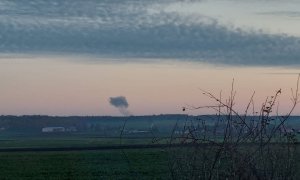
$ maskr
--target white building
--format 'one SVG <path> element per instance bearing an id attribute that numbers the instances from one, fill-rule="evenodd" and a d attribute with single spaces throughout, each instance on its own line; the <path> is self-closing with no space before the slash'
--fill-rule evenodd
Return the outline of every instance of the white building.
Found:
<path id="1" fill-rule="evenodd" d="M 42 132 L 46 133 L 53 132 L 65 132 L 65 128 L 63 127 L 44 127 L 43 129 L 42 127 Z"/>
<path id="2" fill-rule="evenodd" d="M 77 132 L 77 128 L 73 126 L 65 128 L 65 131 L 68 132 Z"/>

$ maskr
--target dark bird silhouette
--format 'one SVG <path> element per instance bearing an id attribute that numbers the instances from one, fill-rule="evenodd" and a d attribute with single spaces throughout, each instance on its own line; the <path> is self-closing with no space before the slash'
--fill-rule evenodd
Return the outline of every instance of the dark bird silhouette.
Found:
<path id="1" fill-rule="evenodd" d="M 279 89 L 278 92 L 279 93 L 281 94 L 281 89 Z"/>

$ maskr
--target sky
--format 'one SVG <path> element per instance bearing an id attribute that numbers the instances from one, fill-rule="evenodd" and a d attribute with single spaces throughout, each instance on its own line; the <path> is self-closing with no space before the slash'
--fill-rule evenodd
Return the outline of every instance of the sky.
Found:
<path id="1" fill-rule="evenodd" d="M 215 102 L 203 95 L 200 88 L 219 95 L 221 90 L 224 99 L 229 96 L 232 81 L 237 92 L 235 108 L 242 113 L 254 91 L 255 106 L 258 110 L 268 96 L 273 96 L 276 90 L 283 89 L 279 101 L 279 112 L 287 112 L 290 107 L 291 88 L 295 88 L 300 65 L 300 2 L 295 0 L 257 0 L 249 1 L 227 0 L 107 0 L 100 1 L 92 0 L 30 0 L 26 1 L 16 0 L 1 0 L 0 8 L 0 115 L 28 115 L 32 114 L 55 115 L 106 115 L 121 116 L 122 112 L 110 103 L 110 99 L 116 97 L 124 97 L 127 101 L 126 111 L 133 115 L 178 114 L 186 113 L 195 115 L 214 113 L 208 109 L 204 109 L 182 112 L 182 106 L 195 106 L 214 105 Z M 293 114 L 300 114 L 300 108 L 296 108 Z"/>

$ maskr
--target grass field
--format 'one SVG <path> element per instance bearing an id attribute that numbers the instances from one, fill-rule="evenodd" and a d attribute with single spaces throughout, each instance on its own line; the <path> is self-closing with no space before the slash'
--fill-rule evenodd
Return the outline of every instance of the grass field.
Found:
<path id="1" fill-rule="evenodd" d="M 125 150 L 126 157 L 121 150 L 89 151 L 51 152 L 17 152 L 0 153 L 0 165 L 1 179 L 83 179 L 171 179 L 168 167 L 168 159 L 169 157 L 168 150 L 156 149 L 138 149 L 136 150 Z M 300 155 L 296 158 L 300 163 Z M 298 172 L 297 177 L 300 177 L 300 172 Z"/>
<path id="2" fill-rule="evenodd" d="M 37 148 L 35 147 L 41 148 L 45 148 L 51 147 L 49 148 L 62 147 L 79 147 L 102 146 L 107 146 L 116 145 L 116 146 L 120 145 L 120 137 L 102 137 L 95 134 L 82 134 L 76 133 L 78 134 L 68 134 L 70 135 L 62 134 L 57 134 L 45 135 L 43 134 L 39 135 L 33 134 L 35 135 L 17 134 L 19 135 L 13 134 L 0 134 L 0 149 L 5 148 Z M 161 143 L 163 144 L 168 143 L 169 139 L 168 137 L 162 138 L 154 142 L 155 138 L 147 137 L 122 137 L 121 144 L 131 145 L 142 144 L 153 144 L 153 143 L 157 144 Z M 297 134 L 298 143 L 300 139 L 300 134 Z"/>
<path id="3" fill-rule="evenodd" d="M 168 167 L 168 162 L 169 158 L 168 149 L 163 149 L 138 149 L 114 150 L 84 151 L 32 152 L 0 152 L 0 179 L 171 179 Z M 66 147 L 81 147 L 119 145 L 121 140 L 117 137 L 105 138 L 89 134 L 80 134 L 41 136 L 31 135 L 4 135 L 0 136 L 0 149 L 11 148 L 29 148 L 36 147 L 43 148 Z M 152 138 L 131 137 L 122 139 L 122 144 L 126 144 L 130 145 L 137 144 L 152 144 Z M 298 150 L 297 162 L 300 162 L 300 146 Z M 299 171 L 297 177 L 300 177 Z M 125 152 L 125 157 L 123 152 Z"/>
<path id="4" fill-rule="evenodd" d="M 134 176 L 138 179 L 165 179 L 169 177 L 167 164 L 168 160 L 167 153 L 160 149 L 139 149 L 135 150 L 123 150 L 79 151 L 49 152 L 0 152 L 0 177 L 6 179 L 133 179 Z M 104 138 L 100 137 L 95 134 L 56 134 L 46 135 L 10 134 L 0 134 L 0 149 L 13 148 L 44 148 L 69 147 L 114 146 L 120 145 L 120 141 L 119 137 Z M 122 144 L 152 144 L 152 138 L 129 137 L 131 138 L 122 138 Z M 123 152 L 126 152 L 125 157 Z"/>
<path id="5" fill-rule="evenodd" d="M 119 137 L 109 137 L 97 136 L 97 134 L 81 134 L 77 133 L 75 134 L 52 134 L 48 135 L 42 134 L 35 134 L 31 135 L 25 134 L 0 134 L 0 148 L 14 148 L 23 147 L 27 148 L 38 147 L 80 147 L 101 146 L 114 145 L 127 144 L 131 145 L 132 144 L 152 144 L 154 139 L 150 137 L 122 137 L 121 142 Z M 166 143 L 166 140 L 163 140 L 155 143 Z"/>
<path id="6" fill-rule="evenodd" d="M 104 151 L 93 151 L 71 152 L 38 152 L 16 153 L 0 153 L 0 166 L 1 178 L 8 179 L 169 179 L 167 153 L 159 149 L 145 150 L 126 150 L 126 154 L 129 160 L 129 164 L 128 162 L 120 150 Z"/>
<path id="7" fill-rule="evenodd" d="M 27 148 L 34 147 L 84 147 L 97 146 L 118 145 L 120 144 L 120 140 L 119 138 L 64 138 L 57 137 L 53 138 L 33 138 L 27 139 L 29 138 L 2 140 L 0 140 L 0 148 L 24 147 L 29 147 Z M 149 144 L 153 141 L 152 140 L 151 138 L 140 139 L 142 138 L 135 139 L 137 138 L 129 138 L 125 139 L 124 137 L 121 142 L 123 144 Z"/>

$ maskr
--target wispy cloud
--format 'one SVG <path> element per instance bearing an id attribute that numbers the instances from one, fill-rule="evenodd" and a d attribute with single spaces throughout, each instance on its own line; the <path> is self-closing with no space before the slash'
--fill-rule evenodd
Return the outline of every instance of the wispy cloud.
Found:
<path id="1" fill-rule="evenodd" d="M 280 16 L 294 18 L 299 18 L 300 16 L 300 11 L 270 11 L 266 12 L 260 12 L 256 14 L 263 15 Z"/>
<path id="2" fill-rule="evenodd" d="M 84 53 L 99 56 L 123 58 L 152 58 L 185 60 L 230 65 L 248 65 L 285 66 L 300 65 L 300 38 L 281 34 L 273 35 L 258 31 L 245 30 L 220 24 L 217 20 L 201 15 L 182 16 L 175 12 L 166 12 L 161 7 L 172 2 L 168 1 L 98 1 L 94 0 L 82 1 L 52 0 L 54 1 L 16 1 L 3 1 L 0 5 L 2 10 L 0 14 L 0 53 Z M 153 7 L 157 8 L 153 12 Z"/>
<path id="3" fill-rule="evenodd" d="M 285 72 L 287 73 L 283 72 L 276 72 L 272 73 L 265 73 L 263 74 L 276 75 L 299 75 L 300 73 L 300 72 L 298 73 L 293 73 Z"/>

